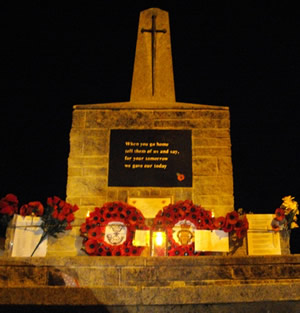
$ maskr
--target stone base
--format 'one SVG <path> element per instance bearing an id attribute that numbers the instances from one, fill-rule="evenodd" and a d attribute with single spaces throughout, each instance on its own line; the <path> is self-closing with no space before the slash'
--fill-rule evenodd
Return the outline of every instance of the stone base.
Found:
<path id="1" fill-rule="evenodd" d="M 202 304 L 168 305 L 131 306 L 126 305 L 116 306 L 105 306 L 100 304 L 91 306 L 82 305 L 78 306 L 45 306 L 33 305 L 24 306 L 8 305 L 0 306 L 1 312 L 12 313 L 16 313 L 20 312 L 25 313 L 72 313 L 145 313 L 153 312 L 158 313 L 196 313 L 248 313 L 257 312 L 270 313 L 274 312 L 279 313 L 300 313 L 300 306 L 299 302 L 289 301 L 290 302 L 283 301 L 278 302 L 235 303 L 217 304 Z"/>
<path id="2" fill-rule="evenodd" d="M 300 255 L 281 256 L 235 257 L 212 256 L 194 257 L 101 257 L 29 258 L 0 258 L 0 303 L 7 313 L 7 308 L 22 308 L 22 312 L 28 308 L 36 305 L 56 312 L 67 309 L 73 312 L 93 312 L 95 307 L 112 312 L 230 312 L 287 312 L 299 312 L 300 298 Z M 87 311 L 81 310 L 83 306 L 87 306 Z"/>

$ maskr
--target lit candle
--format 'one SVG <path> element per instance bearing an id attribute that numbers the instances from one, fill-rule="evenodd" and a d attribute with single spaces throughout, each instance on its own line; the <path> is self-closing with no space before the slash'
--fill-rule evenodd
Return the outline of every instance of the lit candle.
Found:
<path id="1" fill-rule="evenodd" d="M 166 256 L 166 233 L 161 231 L 154 231 L 152 234 L 152 248 L 151 255 L 154 256 Z"/>

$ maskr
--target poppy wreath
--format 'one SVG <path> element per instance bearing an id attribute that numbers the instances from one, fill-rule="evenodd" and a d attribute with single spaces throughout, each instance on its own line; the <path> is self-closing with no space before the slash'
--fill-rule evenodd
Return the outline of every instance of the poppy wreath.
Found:
<path id="1" fill-rule="evenodd" d="M 202 207 L 198 205 L 193 204 L 193 202 L 189 200 L 179 201 L 174 204 L 170 204 L 158 212 L 154 220 L 153 228 L 158 230 L 161 229 L 166 229 L 168 244 L 168 256 L 191 256 L 206 255 L 209 253 L 199 252 L 195 252 L 194 247 L 194 242 L 187 244 L 181 244 L 177 242 L 174 238 L 173 233 L 173 227 L 179 223 L 184 221 L 193 226 L 197 229 L 212 229 L 211 212 L 206 210 Z"/>
<path id="2" fill-rule="evenodd" d="M 168 256 L 192 256 L 207 255 L 211 253 L 207 252 L 196 252 L 194 249 L 194 242 L 190 242 L 183 244 L 175 240 L 173 235 L 175 226 L 184 227 L 191 224 L 195 229 L 208 230 L 222 230 L 226 232 L 236 232 L 238 238 L 243 238 L 247 232 L 248 226 L 248 222 L 245 216 L 241 218 L 239 214 L 235 211 L 227 213 L 226 217 L 222 217 L 214 218 L 211 211 L 206 210 L 200 205 L 196 205 L 190 200 L 186 200 L 184 201 L 179 201 L 174 204 L 170 204 L 158 212 L 154 220 L 153 228 L 157 230 L 162 229 L 166 229 L 168 244 Z"/>
<path id="3" fill-rule="evenodd" d="M 139 256 L 145 247 L 134 247 L 132 243 L 134 236 L 135 230 L 144 230 L 149 228 L 145 224 L 145 220 L 143 214 L 136 208 L 126 203 L 119 201 L 105 203 L 102 207 L 96 207 L 93 212 L 90 213 L 85 222 L 81 226 L 80 230 L 83 237 L 83 249 L 88 255 L 97 256 Z M 111 234 L 107 235 L 106 231 L 107 225 L 109 228 L 116 227 L 116 232 L 112 232 Z M 122 228 L 123 234 L 119 233 Z"/>

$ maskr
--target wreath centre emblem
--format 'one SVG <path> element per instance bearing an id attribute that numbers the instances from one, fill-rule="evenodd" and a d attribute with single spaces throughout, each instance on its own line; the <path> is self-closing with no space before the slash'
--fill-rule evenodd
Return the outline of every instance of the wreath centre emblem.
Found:
<path id="1" fill-rule="evenodd" d="M 111 221 L 113 222 L 108 223 L 105 228 L 105 236 L 104 241 L 112 245 L 120 245 L 124 243 L 126 239 L 127 233 L 127 228 L 124 223 L 115 221 Z"/>
<path id="2" fill-rule="evenodd" d="M 183 245 L 187 245 L 192 243 L 193 242 L 194 234 L 194 230 L 196 229 L 195 225 L 191 222 L 187 220 L 181 220 L 176 224 L 174 225 L 173 232 L 173 238 L 178 244 Z"/>

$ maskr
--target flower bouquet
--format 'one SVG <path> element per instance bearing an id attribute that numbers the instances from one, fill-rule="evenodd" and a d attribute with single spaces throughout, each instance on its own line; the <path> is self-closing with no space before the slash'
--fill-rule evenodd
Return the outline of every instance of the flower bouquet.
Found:
<path id="1" fill-rule="evenodd" d="M 79 209 L 76 205 L 72 205 L 66 202 L 58 197 L 54 196 L 47 199 L 47 205 L 44 207 L 42 203 L 38 201 L 30 202 L 24 205 L 20 209 L 20 216 L 39 216 L 42 222 L 41 222 L 40 226 L 43 231 L 43 233 L 38 243 L 32 253 L 31 255 L 32 257 L 42 242 L 49 236 L 57 238 L 57 234 L 72 229 L 71 223 L 75 220 L 74 213 Z"/>
<path id="2" fill-rule="evenodd" d="M 294 199 L 294 197 L 289 196 L 285 196 L 287 197 L 282 198 L 283 202 L 280 207 L 275 210 L 275 217 L 272 222 L 272 229 L 276 231 L 281 230 L 290 230 L 294 228 L 298 228 L 299 226 L 297 223 L 297 216 L 299 213 L 298 204 Z"/>
<path id="3" fill-rule="evenodd" d="M 281 249 L 283 254 L 299 253 L 299 227 L 297 220 L 297 215 L 299 215 L 298 203 L 293 199 L 295 198 L 289 195 L 282 198 L 283 201 L 280 207 L 275 210 L 275 216 L 272 222 L 271 226 L 274 231 L 280 231 Z"/>

